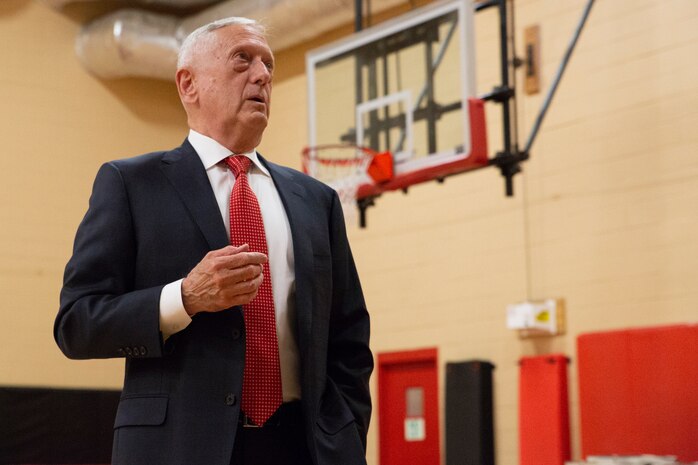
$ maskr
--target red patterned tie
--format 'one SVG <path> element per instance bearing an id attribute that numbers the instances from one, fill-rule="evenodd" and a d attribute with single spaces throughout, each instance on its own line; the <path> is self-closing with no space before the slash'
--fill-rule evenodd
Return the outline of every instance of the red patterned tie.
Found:
<path id="1" fill-rule="evenodd" d="M 254 300 L 243 307 L 246 332 L 246 344 L 242 400 L 242 410 L 257 426 L 262 426 L 282 403 L 282 394 L 280 365 L 270 269 L 268 262 L 263 265 L 264 279 Z M 232 171 L 236 179 L 231 195 L 230 204 L 230 234 L 231 244 L 238 246 L 248 243 L 251 251 L 268 254 L 263 220 L 257 199 L 248 182 L 247 173 L 251 160 L 244 156 L 230 156 L 225 161 Z"/>

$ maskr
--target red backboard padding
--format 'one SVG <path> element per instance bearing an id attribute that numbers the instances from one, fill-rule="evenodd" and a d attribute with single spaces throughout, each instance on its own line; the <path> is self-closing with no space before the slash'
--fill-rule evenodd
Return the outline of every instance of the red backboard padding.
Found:
<path id="1" fill-rule="evenodd" d="M 676 455 L 681 462 L 698 461 L 698 325 L 671 326 L 585 334 L 578 336 L 578 354 L 582 455 L 641 454 Z"/>
<path id="2" fill-rule="evenodd" d="M 519 440 L 521 465 L 562 465 L 571 458 L 570 447 L 568 393 L 567 384 L 567 358 L 563 355 L 544 355 L 546 356 L 525 357 L 520 360 L 519 405 Z"/>

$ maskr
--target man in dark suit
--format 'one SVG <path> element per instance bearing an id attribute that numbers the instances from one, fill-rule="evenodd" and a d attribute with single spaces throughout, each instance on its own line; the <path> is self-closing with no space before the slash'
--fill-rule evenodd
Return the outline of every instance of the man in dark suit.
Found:
<path id="1" fill-rule="evenodd" d="M 264 465 L 365 465 L 365 441 L 371 410 L 368 382 L 374 363 L 368 346 L 369 319 L 346 235 L 339 197 L 330 188 L 294 170 L 266 161 L 255 151 L 268 121 L 274 61 L 260 24 L 243 18 L 228 18 L 200 28 L 187 38 L 180 51 L 176 81 L 191 131 L 186 141 L 177 149 L 106 163 L 97 174 L 88 211 L 77 232 L 73 255 L 66 268 L 54 336 L 63 353 L 74 359 L 126 357 L 125 382 L 115 422 L 113 465 Z M 257 221 L 241 216 L 233 199 L 255 197 Z M 250 389 L 252 360 L 263 360 L 266 372 Z M 237 241 L 263 222 L 261 249 L 255 239 Z M 251 327 L 255 314 L 271 325 L 260 331 Z M 251 342 L 266 344 L 262 350 Z M 234 189 L 249 189 L 238 195 Z"/>

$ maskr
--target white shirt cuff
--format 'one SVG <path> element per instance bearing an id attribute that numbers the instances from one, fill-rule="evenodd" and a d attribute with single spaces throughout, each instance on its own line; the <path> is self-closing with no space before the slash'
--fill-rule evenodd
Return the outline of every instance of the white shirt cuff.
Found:
<path id="1" fill-rule="evenodd" d="M 174 334 L 186 328 L 192 322 L 191 318 L 187 313 L 184 307 L 181 294 L 181 286 L 183 279 L 181 279 L 163 287 L 160 298 L 159 316 L 160 330 L 163 336 L 163 340 L 165 340 Z"/>

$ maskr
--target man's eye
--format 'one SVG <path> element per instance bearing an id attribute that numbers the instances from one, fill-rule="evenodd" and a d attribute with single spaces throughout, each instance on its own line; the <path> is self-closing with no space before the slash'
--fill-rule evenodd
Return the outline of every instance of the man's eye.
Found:
<path id="1" fill-rule="evenodd" d="M 269 71 L 273 71 L 274 67 L 274 64 L 271 62 L 264 62 L 265 65 Z"/>

